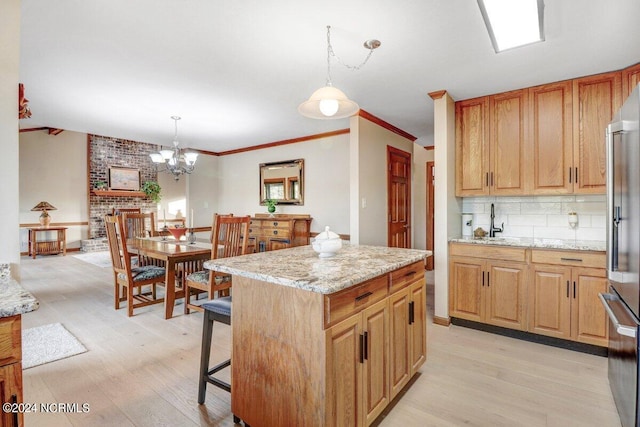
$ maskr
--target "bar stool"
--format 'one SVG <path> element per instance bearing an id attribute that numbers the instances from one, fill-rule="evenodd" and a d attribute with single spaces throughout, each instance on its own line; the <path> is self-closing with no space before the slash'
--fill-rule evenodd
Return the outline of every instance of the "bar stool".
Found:
<path id="1" fill-rule="evenodd" d="M 228 392 L 231 392 L 231 385 L 213 376 L 217 372 L 231 365 L 231 360 L 229 359 L 209 368 L 211 345 L 214 321 L 226 324 L 231 326 L 231 309 L 232 301 L 231 296 L 217 298 L 206 302 L 201 305 L 204 310 L 204 316 L 201 355 L 199 378 L 198 403 L 203 404 L 205 400 L 206 388 L 207 382 Z M 239 423 L 241 419 L 232 413 L 234 423 Z M 245 426 L 250 427 L 246 423 Z"/>

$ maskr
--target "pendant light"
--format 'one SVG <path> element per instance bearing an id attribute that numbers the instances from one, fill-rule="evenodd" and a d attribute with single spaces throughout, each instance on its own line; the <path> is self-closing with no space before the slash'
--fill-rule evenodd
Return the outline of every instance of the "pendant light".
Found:
<path id="1" fill-rule="evenodd" d="M 165 149 L 155 153 L 150 154 L 152 161 L 157 164 L 165 164 L 165 171 L 173 175 L 174 179 L 177 181 L 182 174 L 189 174 L 194 171 L 198 153 L 192 152 L 183 152 L 179 147 L 177 123 L 182 117 L 177 116 L 170 116 L 174 121 L 174 132 L 173 149 Z"/>
<path id="2" fill-rule="evenodd" d="M 359 107 L 357 103 L 349 99 L 344 92 L 332 85 L 331 76 L 331 56 L 335 57 L 341 64 L 350 69 L 355 70 L 360 69 L 368 60 L 374 50 L 380 46 L 380 41 L 376 40 L 368 40 L 364 43 L 364 47 L 369 49 L 369 53 L 363 62 L 359 65 L 354 67 L 344 64 L 340 59 L 333 51 L 330 38 L 330 26 L 327 26 L 327 74 L 326 85 L 313 93 L 308 100 L 299 105 L 298 110 L 301 115 L 315 119 L 336 119 L 348 117 L 355 114 L 359 111 Z"/>

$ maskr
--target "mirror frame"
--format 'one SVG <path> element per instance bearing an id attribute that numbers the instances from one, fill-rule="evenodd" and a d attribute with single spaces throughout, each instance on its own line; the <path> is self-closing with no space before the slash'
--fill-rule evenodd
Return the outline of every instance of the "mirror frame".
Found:
<path id="1" fill-rule="evenodd" d="M 277 162 L 263 163 L 259 164 L 259 177 L 260 205 L 266 205 L 266 193 L 264 175 L 264 171 L 269 168 L 276 166 L 290 166 L 295 165 L 298 169 L 298 176 L 294 178 L 299 182 L 299 197 L 295 199 L 274 199 L 278 204 L 299 205 L 304 205 L 304 159 L 297 159 L 291 160 Z M 287 193 L 288 183 L 284 181 L 285 189 L 285 198 Z"/>

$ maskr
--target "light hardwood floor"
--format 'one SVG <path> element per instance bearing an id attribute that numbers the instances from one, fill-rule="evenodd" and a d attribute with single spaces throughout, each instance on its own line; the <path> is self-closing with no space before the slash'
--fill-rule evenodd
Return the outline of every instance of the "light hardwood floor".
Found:
<path id="1" fill-rule="evenodd" d="M 230 395 L 214 387 L 208 387 L 205 406 L 197 405 L 197 377 L 203 316 L 197 312 L 184 316 L 181 304 L 174 309 L 175 318 L 163 319 L 163 307 L 159 305 L 138 309 L 132 318 L 126 317 L 126 309 L 113 310 L 112 272 L 68 256 L 46 256 L 35 260 L 24 257 L 21 262 L 22 285 L 36 296 L 41 304 L 39 310 L 23 315 L 23 329 L 59 321 L 89 349 L 86 353 L 29 369 L 24 371 L 24 401 L 39 403 L 89 403 L 91 412 L 74 414 L 25 414 L 26 426 L 231 426 Z M 405 426 L 619 426 L 620 422 L 608 387 L 606 358 L 535 344 L 455 326 L 443 327 L 430 323 L 433 312 L 433 286 L 428 286 L 428 308 L 429 316 L 427 361 L 413 382 L 377 421 L 377 425 L 386 427 Z M 215 323 L 212 359 L 219 361 L 228 357 L 230 346 L 230 327 Z M 433 274 L 427 274 L 428 282 L 433 283 Z"/>

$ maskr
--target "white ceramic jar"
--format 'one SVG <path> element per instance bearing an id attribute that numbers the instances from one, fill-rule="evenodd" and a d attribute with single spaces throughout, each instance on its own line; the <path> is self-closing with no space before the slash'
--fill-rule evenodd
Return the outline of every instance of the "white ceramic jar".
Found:
<path id="1" fill-rule="evenodd" d="M 320 258 L 325 258 L 334 256 L 342 247 L 342 241 L 339 235 L 335 233 L 330 231 L 330 227 L 326 226 L 324 231 L 318 234 L 313 241 L 312 244 L 313 249 L 318 253 Z"/>

